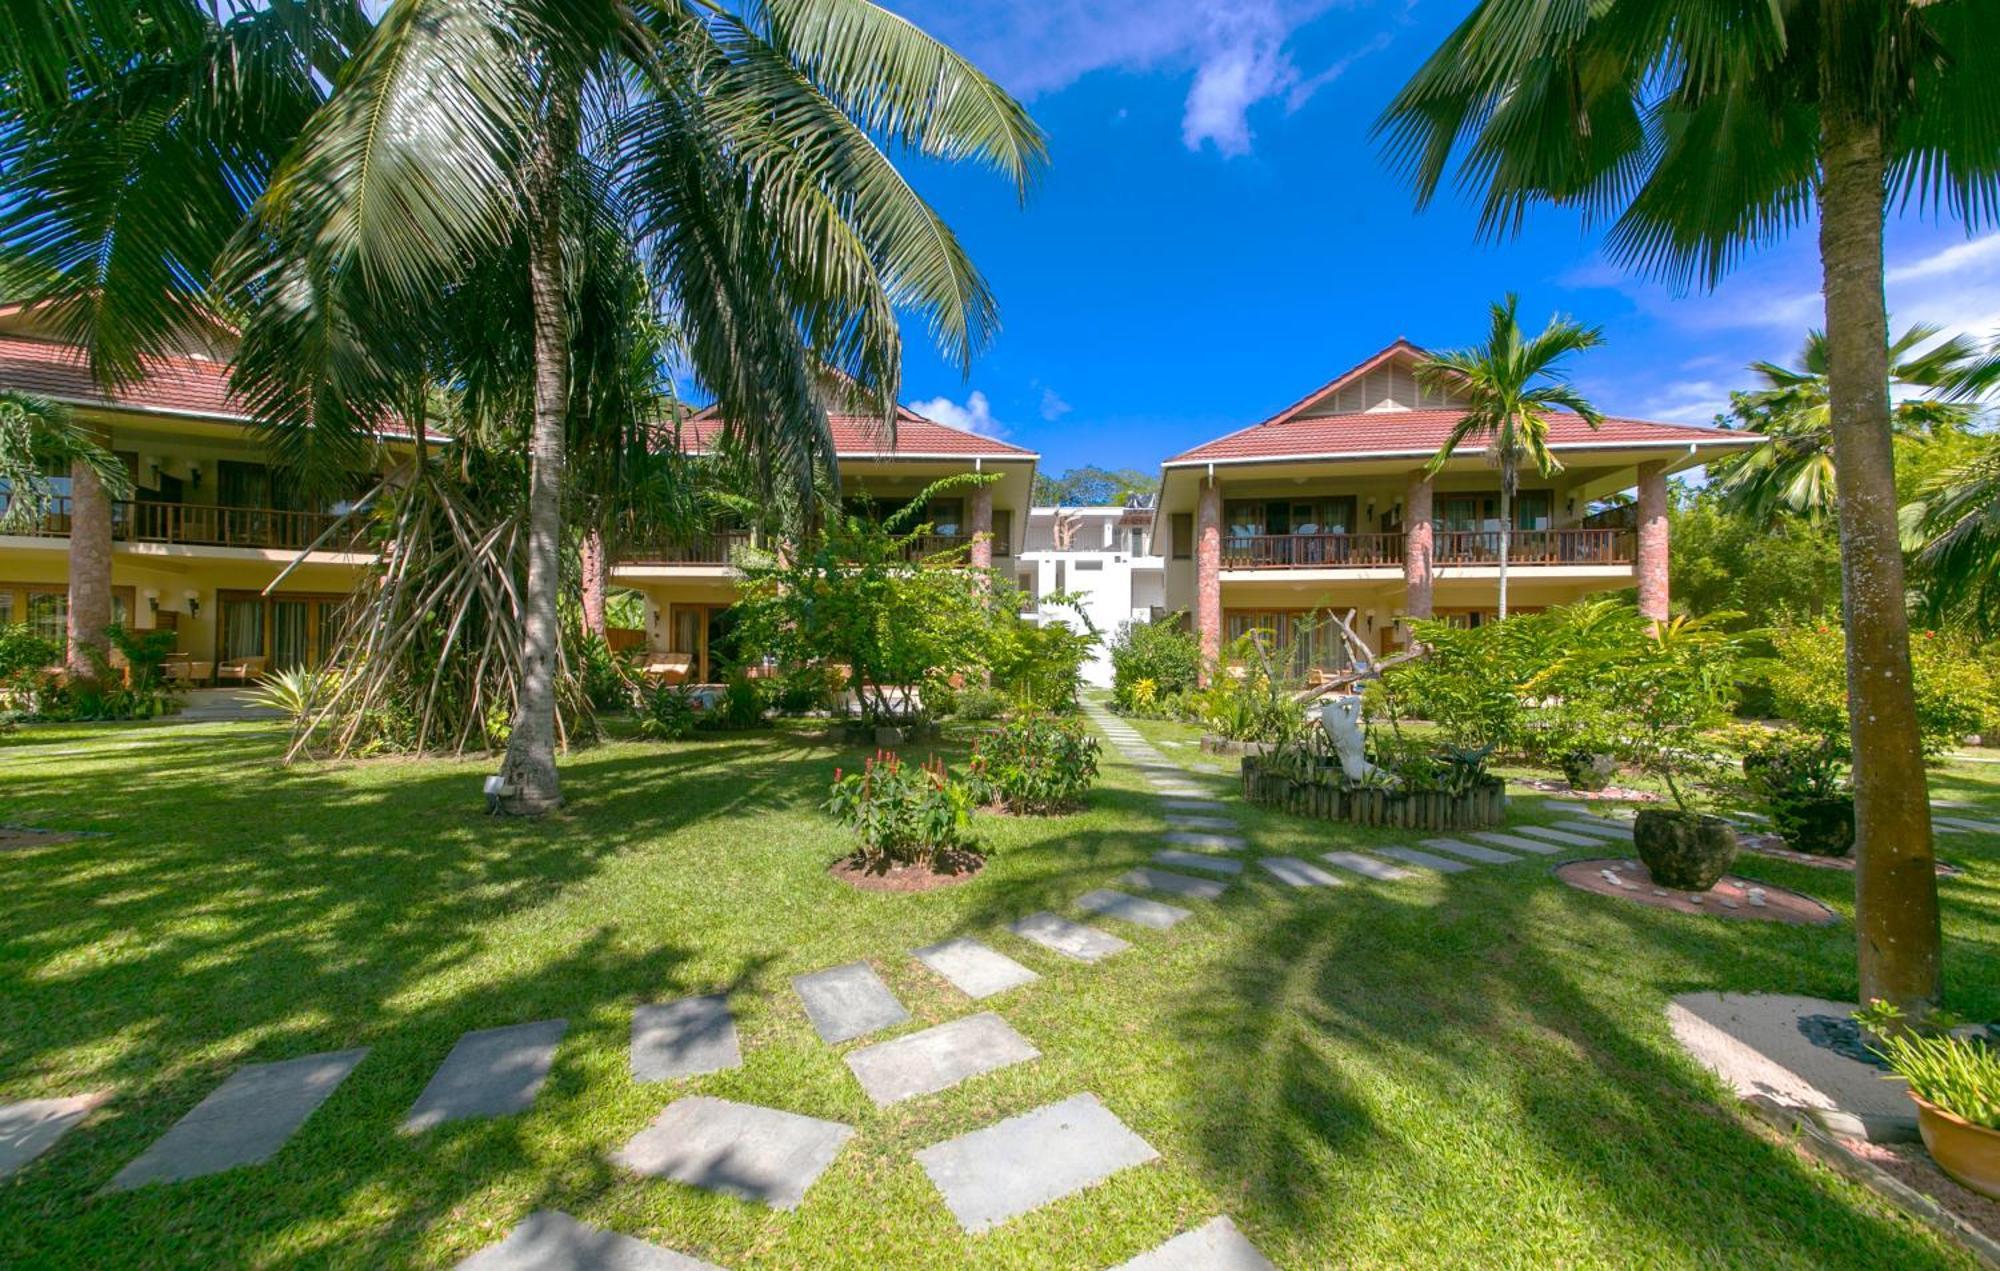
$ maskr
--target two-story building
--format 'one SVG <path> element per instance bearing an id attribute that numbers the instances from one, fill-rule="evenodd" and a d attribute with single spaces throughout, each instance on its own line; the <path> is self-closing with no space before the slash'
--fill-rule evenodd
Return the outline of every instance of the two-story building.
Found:
<path id="1" fill-rule="evenodd" d="M 940 479 L 972 471 L 999 476 L 1000 480 L 932 499 L 922 518 L 931 528 L 919 546 L 925 554 L 966 546 L 970 563 L 1011 575 L 1010 563 L 1022 547 L 1038 454 L 993 438 L 940 424 L 899 406 L 893 438 L 878 418 L 837 412 L 829 415 L 844 502 L 885 515 L 907 503 Z M 611 567 L 612 585 L 640 592 L 646 600 L 645 645 L 658 663 L 696 683 L 714 682 L 739 652 L 730 647 L 739 577 L 731 562 L 734 551 L 749 540 L 749 532 L 718 529 L 696 540 L 628 550 Z M 680 445 L 691 454 L 712 450 L 724 424 L 712 411 L 703 411 L 682 424 Z"/>
<path id="2" fill-rule="evenodd" d="M 1281 645 L 1305 644 L 1313 664 L 1335 670 L 1345 662 L 1344 648 L 1324 614 L 1354 612 L 1356 631 L 1383 655 L 1408 641 L 1408 620 L 1438 617 L 1478 624 L 1497 613 L 1501 519 L 1499 472 L 1476 442 L 1463 448 L 1434 476 L 1426 468 L 1463 414 L 1460 402 L 1419 389 L 1412 372 L 1425 350 L 1400 339 L 1270 418 L 1173 456 L 1164 462 L 1156 532 L 1166 544 L 1166 604 L 1189 612 L 1210 660 L 1227 642 L 1253 630 L 1273 631 Z M 1634 585 L 1644 613 L 1665 618 L 1668 607 L 1667 477 L 1760 439 L 1713 428 L 1608 416 L 1595 431 L 1573 414 L 1552 419 L 1550 448 L 1563 467 L 1546 478 L 1529 466 L 1521 475 L 1508 544 L 1509 611 L 1528 611 Z"/>
<path id="3" fill-rule="evenodd" d="M 1113 682 L 1109 643 L 1128 623 L 1151 621 L 1165 606 L 1164 561 L 1153 538 L 1153 497 L 1136 496 L 1123 505 L 1066 507 L 1040 506 L 1030 510 L 1025 544 L 1019 558 L 1016 581 L 1036 622 L 1060 622 L 1079 628 L 1087 621 L 1104 639 L 1083 670 L 1086 681 L 1106 688 Z"/>

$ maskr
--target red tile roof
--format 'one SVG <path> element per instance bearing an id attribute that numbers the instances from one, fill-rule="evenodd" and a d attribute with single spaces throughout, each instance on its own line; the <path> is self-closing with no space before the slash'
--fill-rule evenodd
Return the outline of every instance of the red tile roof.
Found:
<path id="1" fill-rule="evenodd" d="M 227 363 L 188 355 L 150 359 L 145 379 L 112 395 L 95 384 L 82 350 L 72 345 L 20 337 L 0 336 L 0 386 L 76 404 L 171 412 L 245 422 L 251 419 L 246 408 L 229 390 Z"/>
<path id="2" fill-rule="evenodd" d="M 1375 455 L 1434 454 L 1464 413 L 1455 409 L 1383 410 L 1385 411 L 1294 419 L 1284 415 L 1197 446 L 1166 461 L 1168 465 L 1216 461 L 1339 456 L 1359 458 Z M 1550 421 L 1551 446 L 1571 449 L 1658 445 L 1741 445 L 1761 440 L 1750 434 L 1708 427 L 1609 417 L 1593 432 L 1577 415 L 1557 414 Z M 1478 454 L 1479 447 L 1466 447 L 1460 454 Z"/>
<path id="3" fill-rule="evenodd" d="M 915 457 L 980 457 L 1027 460 L 1038 459 L 1037 453 L 990 437 L 943 425 L 899 405 L 892 450 L 882 420 L 871 416 L 835 414 L 828 418 L 838 458 Z M 698 451 L 711 447 L 723 424 L 712 408 L 700 412 L 683 422 L 681 434 L 683 450 Z"/>

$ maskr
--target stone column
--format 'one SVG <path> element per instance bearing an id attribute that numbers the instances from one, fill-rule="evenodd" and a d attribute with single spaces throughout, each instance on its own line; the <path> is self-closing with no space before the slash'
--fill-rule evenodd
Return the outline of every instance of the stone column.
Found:
<path id="1" fill-rule="evenodd" d="M 104 630 L 112 623 L 112 506 L 94 469 L 78 461 L 71 468 L 67 665 L 71 677 L 94 682 L 110 646 Z"/>
<path id="2" fill-rule="evenodd" d="M 993 490 L 991 485 L 980 485 L 972 491 L 969 503 L 969 531 L 972 536 L 970 563 L 974 568 L 983 570 L 991 568 L 993 557 Z"/>
<path id="3" fill-rule="evenodd" d="M 1638 471 L 1637 544 L 1634 572 L 1637 585 L 1639 611 L 1648 618 L 1661 622 L 1669 618 L 1669 534 L 1667 489 L 1663 462 L 1641 464 Z"/>
<path id="4" fill-rule="evenodd" d="M 608 564 L 601 535 L 591 530 L 583 538 L 580 549 L 581 583 L 581 600 L 585 631 L 607 640 L 606 596 L 608 587 Z"/>
<path id="5" fill-rule="evenodd" d="M 1419 468 L 1408 475 L 1404 505 L 1405 536 L 1404 557 L 1405 594 L 1404 611 L 1409 620 L 1426 620 L 1433 616 L 1433 559 L 1434 555 L 1433 480 L 1426 471 Z"/>
<path id="6" fill-rule="evenodd" d="M 1201 682 L 1205 685 L 1220 656 L 1222 629 L 1222 609 L 1220 591 L 1221 498 L 1218 485 L 1210 477 L 1200 489 L 1196 523 L 1195 562 L 1196 570 L 1196 626 L 1202 660 Z"/>

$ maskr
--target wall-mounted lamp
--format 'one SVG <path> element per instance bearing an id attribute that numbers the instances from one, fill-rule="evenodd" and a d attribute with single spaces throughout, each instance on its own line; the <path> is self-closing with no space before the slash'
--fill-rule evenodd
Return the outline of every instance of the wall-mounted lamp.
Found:
<path id="1" fill-rule="evenodd" d="M 144 598 L 148 606 L 150 613 L 156 616 L 159 611 L 159 594 L 156 590 L 148 589 L 144 594 Z"/>
<path id="2" fill-rule="evenodd" d="M 1570 496 L 1566 502 L 1566 515 L 1573 519 L 1576 513 L 1577 503 L 1574 496 Z"/>
<path id="3" fill-rule="evenodd" d="M 188 590 L 184 596 L 186 611 L 190 617 L 198 616 L 200 607 L 200 598 L 199 593 L 193 590 Z"/>
<path id="4" fill-rule="evenodd" d="M 189 480 L 192 487 L 199 488 L 201 484 L 202 472 L 199 463 L 189 463 Z"/>

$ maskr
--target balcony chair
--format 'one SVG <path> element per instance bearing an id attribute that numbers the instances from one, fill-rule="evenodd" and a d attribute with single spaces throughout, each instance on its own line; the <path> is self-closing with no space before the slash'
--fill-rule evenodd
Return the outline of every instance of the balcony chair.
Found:
<path id="1" fill-rule="evenodd" d="M 221 662 L 215 668 L 215 678 L 218 683 L 231 679 L 240 685 L 246 686 L 264 676 L 268 666 L 268 657 L 258 655 Z"/>

